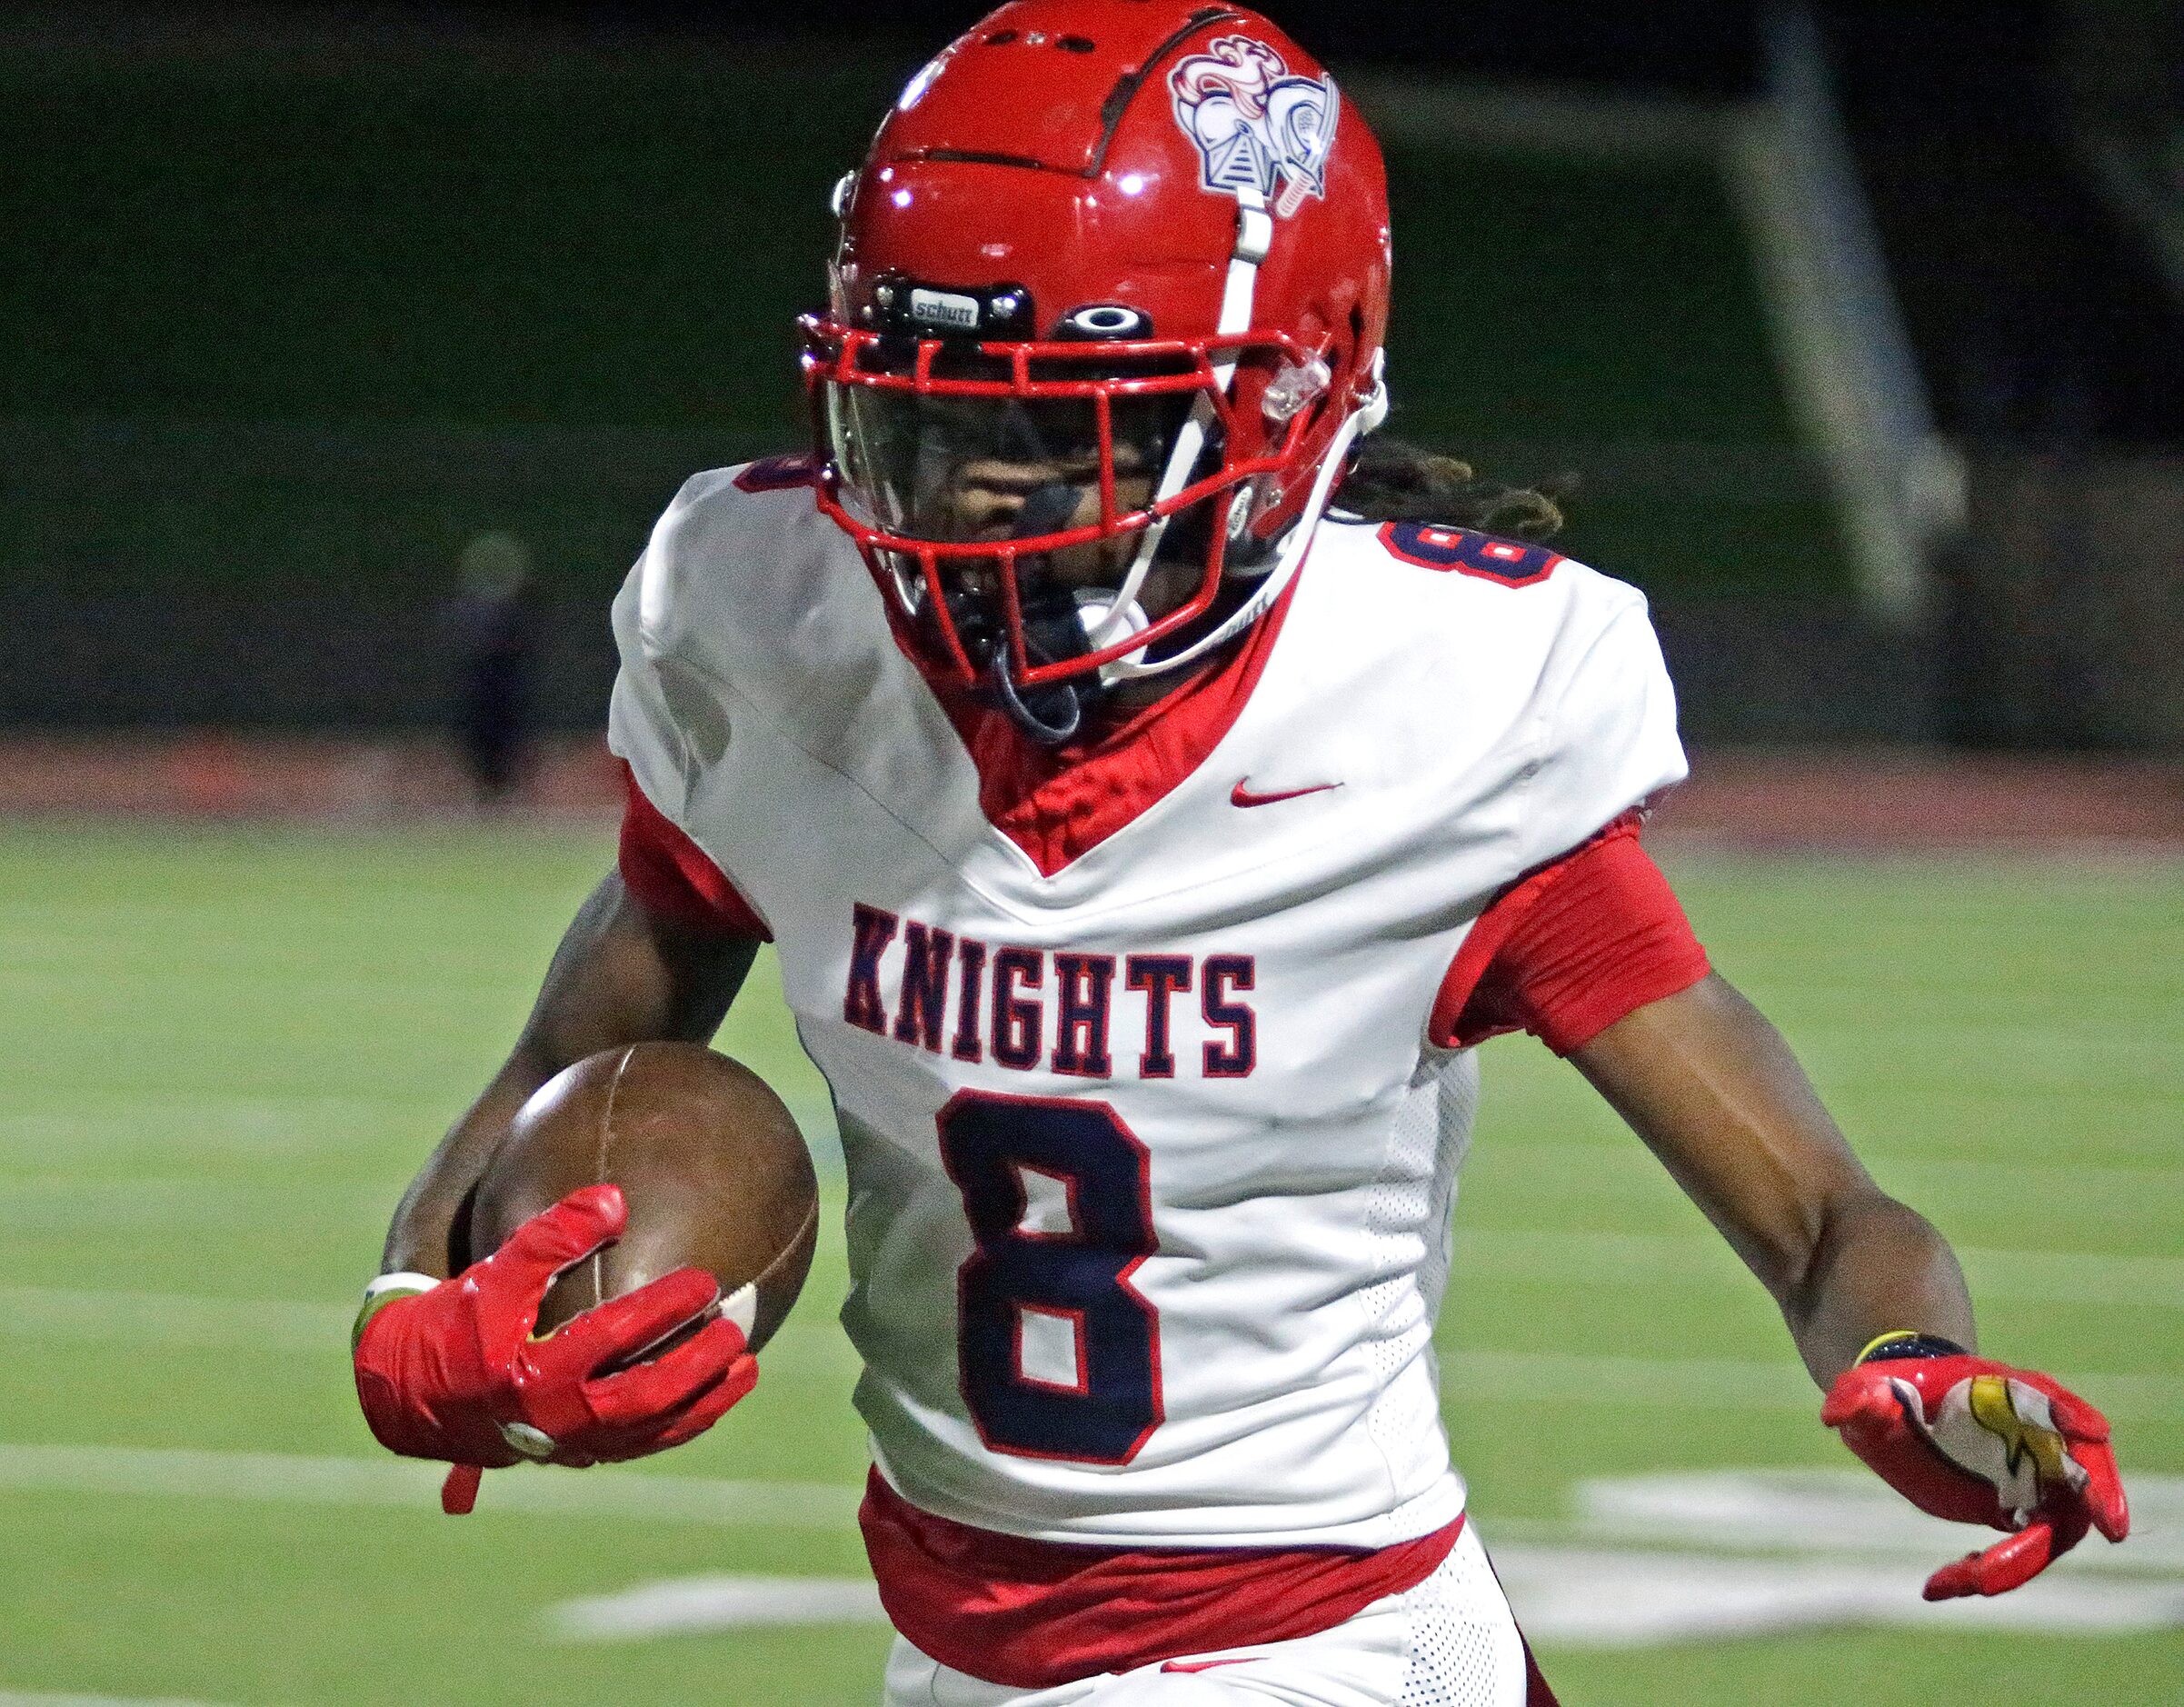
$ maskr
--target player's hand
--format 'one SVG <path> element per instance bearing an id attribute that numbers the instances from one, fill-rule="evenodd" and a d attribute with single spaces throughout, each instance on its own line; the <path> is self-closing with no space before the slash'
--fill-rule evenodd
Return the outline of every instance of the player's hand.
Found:
<path id="1" fill-rule="evenodd" d="M 2112 1543 L 2129 1533 L 2129 1513 L 2105 1419 L 2098 1410 L 2044 1374 L 2014 1368 L 1939 1343 L 1898 1336 L 1878 1343 L 1835 1382 L 1823 1405 L 1822 1421 L 1892 1487 L 1930 1515 L 2014 1532 L 2002 1541 L 1940 1568 L 1924 1586 L 1927 1600 L 1999 1594 L 2023 1584 L 2096 1528 Z"/>
<path id="2" fill-rule="evenodd" d="M 605 1184 L 583 1188 L 523 1224 L 495 1253 L 451 1279 L 374 1309 L 356 1336 L 354 1363 L 360 1403 L 375 1437 L 394 1452 L 454 1462 L 442 1502 L 451 1513 L 471 1509 L 481 1470 L 530 1459 L 575 1466 L 636 1457 L 683 1442 L 705 1430 L 756 1384 L 756 1364 L 746 1350 L 745 1329 L 720 1315 L 653 1362 L 630 1364 L 645 1349 L 713 1310 L 721 1296 L 714 1278 L 697 1268 L 681 1269 L 576 1316 L 545 1339 L 532 1337 L 541 1303 L 554 1277 L 620 1235 L 627 1217 L 620 1189 Z"/>

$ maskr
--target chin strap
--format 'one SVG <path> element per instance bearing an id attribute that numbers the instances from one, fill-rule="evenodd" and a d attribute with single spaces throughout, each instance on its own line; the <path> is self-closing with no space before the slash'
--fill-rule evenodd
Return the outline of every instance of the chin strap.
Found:
<path id="1" fill-rule="evenodd" d="M 1082 725 L 1086 699 L 1098 689 L 1073 679 L 1021 690 L 1010 674 L 1004 656 L 995 658 L 990 675 L 993 694 L 1002 707 L 1019 726 L 1043 746 L 1060 746 L 1072 738 Z"/>
<path id="2" fill-rule="evenodd" d="M 1081 678 L 1027 689 L 1020 686 L 1007 672 L 1005 656 L 996 655 L 992 665 L 992 698 L 1032 738 L 1046 745 L 1062 745 L 1077 734 L 1086 714 L 1116 683 L 1109 666 L 1103 666 L 1095 679 Z M 1092 649 L 1095 634 L 1118 628 L 1125 634 L 1142 632 L 1151 623 L 1141 604 L 1117 603 L 1114 594 L 1082 587 L 1072 594 L 1074 630 L 1065 630 L 1053 601 L 1042 601 L 1036 616 L 1027 621 L 1027 634 L 1035 634 L 1069 656 Z M 1130 658 L 1142 659 L 1142 648 Z"/>
<path id="3" fill-rule="evenodd" d="M 1082 725 L 1086 710 L 1106 691 L 1100 678 L 1077 677 L 1034 686 L 1018 683 L 1011 670 L 1009 647 L 997 639 L 988 673 L 990 696 L 1022 728 L 1042 745 L 1061 745 L 1073 737 Z M 1089 610 L 1083 594 L 1072 594 L 1048 584 L 1020 590 L 1020 613 L 1028 662 L 1033 666 L 1063 662 L 1083 654 L 1089 627 L 1112 620 L 1104 602 Z"/>

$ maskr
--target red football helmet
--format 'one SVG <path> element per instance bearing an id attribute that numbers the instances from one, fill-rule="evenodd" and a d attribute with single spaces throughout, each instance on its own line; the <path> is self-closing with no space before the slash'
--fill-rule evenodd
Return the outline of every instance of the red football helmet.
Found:
<path id="1" fill-rule="evenodd" d="M 826 313 L 806 318 L 804 364 L 821 464 L 819 504 L 859 544 L 906 640 L 942 677 L 992 692 L 1036 736 L 1066 741 L 1101 685 L 1173 669 L 1202 655 L 1265 614 L 1294 574 L 1353 439 L 1385 414 L 1381 373 L 1391 271 L 1385 173 L 1376 139 L 1319 64 L 1255 13 L 1187 0 L 1015 0 L 952 44 L 912 80 L 835 202 L 843 227 Z"/>

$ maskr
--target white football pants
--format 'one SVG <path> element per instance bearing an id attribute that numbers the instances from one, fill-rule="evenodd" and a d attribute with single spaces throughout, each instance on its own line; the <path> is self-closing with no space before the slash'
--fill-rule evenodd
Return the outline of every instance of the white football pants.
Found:
<path id="1" fill-rule="evenodd" d="M 1528 1671 L 1523 1643 L 1504 1595 L 1468 1522 L 1451 1553 L 1431 1577 L 1407 1592 L 1383 1598 L 1328 1632 L 1290 1641 L 1195 1654 L 1042 1690 L 1018 1690 L 984 1682 L 946 1667 L 898 1637 L 888 1661 L 883 1707 L 1526 1707 Z"/>

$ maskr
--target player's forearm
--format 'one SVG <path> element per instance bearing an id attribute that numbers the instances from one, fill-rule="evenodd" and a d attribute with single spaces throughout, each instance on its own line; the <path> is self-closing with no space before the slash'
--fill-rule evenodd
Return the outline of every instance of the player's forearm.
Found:
<path id="1" fill-rule="evenodd" d="M 525 1100 L 567 1063 L 519 1047 L 493 1082 L 451 1129 L 404 1193 L 391 1223 L 381 1263 L 382 1273 L 417 1273 L 445 1279 L 465 1264 L 468 1257 L 464 1225 L 470 1194 L 493 1151 Z"/>
<path id="2" fill-rule="evenodd" d="M 471 1192 L 515 1114 L 531 1094 L 563 1069 L 599 1051 L 643 1041 L 708 1041 L 717 1029 L 756 952 L 757 943 L 744 938 L 693 933 L 651 913 L 611 873 L 582 906 L 562 940 L 521 1037 L 492 1083 L 447 1133 L 408 1189 L 392 1222 L 383 1257 L 383 1272 L 405 1271 L 446 1277 L 469 1260 L 463 1225 Z"/>
<path id="3" fill-rule="evenodd" d="M 1779 1033 L 1750 1003 L 1716 974 L 1686 991 L 1637 1010 L 1575 1053 L 1572 1059 L 1648 1143 L 1777 1301 L 1810 1372 L 1825 1386 L 1877 1335 L 1896 1331 L 1925 1332 L 1970 1346 L 1973 1322 L 1960 1272 L 1946 1243 L 1926 1220 L 1881 1192 L 1856 1158 Z"/>
<path id="4" fill-rule="evenodd" d="M 1834 1381 L 1877 1336 L 1907 1330 L 1940 1337 L 1970 1350 L 1976 1346 L 1973 1313 L 1960 1265 L 1949 1244 L 1933 1226 L 1916 1212 L 1876 1190 L 1850 1194 L 1829 1205 L 1806 1271 L 1779 1298 L 1784 1316 L 1808 1370 L 1823 1388 Z"/>

